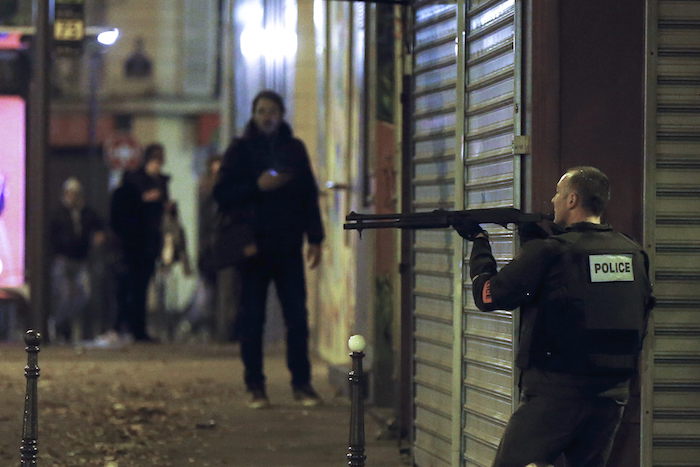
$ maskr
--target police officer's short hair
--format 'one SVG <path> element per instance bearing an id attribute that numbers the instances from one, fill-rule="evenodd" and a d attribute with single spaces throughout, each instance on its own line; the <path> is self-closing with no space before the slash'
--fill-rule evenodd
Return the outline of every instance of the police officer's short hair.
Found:
<path id="1" fill-rule="evenodd" d="M 603 212 L 610 198 L 610 187 L 609 180 L 605 173 L 594 167 L 588 166 L 579 166 L 568 169 L 566 173 L 569 174 L 568 181 L 572 190 L 579 194 L 582 200 L 582 206 L 592 214 L 599 217 Z"/>

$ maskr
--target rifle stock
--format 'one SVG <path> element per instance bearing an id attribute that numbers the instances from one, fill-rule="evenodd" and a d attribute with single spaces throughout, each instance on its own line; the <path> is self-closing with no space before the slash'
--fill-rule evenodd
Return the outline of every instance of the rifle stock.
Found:
<path id="1" fill-rule="evenodd" d="M 499 208 L 477 209 L 456 211 L 442 210 L 438 209 L 430 212 L 377 214 L 364 214 L 352 212 L 346 216 L 346 222 L 343 226 L 345 230 L 356 230 L 388 228 L 413 229 L 447 228 L 452 227 L 469 218 L 481 224 L 496 224 L 505 227 L 509 224 L 533 223 L 553 219 L 550 215 L 538 213 L 525 213 L 516 208 L 500 207 Z"/>

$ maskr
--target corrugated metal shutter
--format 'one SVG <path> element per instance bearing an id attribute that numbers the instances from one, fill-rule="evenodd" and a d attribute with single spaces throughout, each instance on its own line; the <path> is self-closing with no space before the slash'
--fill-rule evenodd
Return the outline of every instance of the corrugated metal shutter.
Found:
<path id="1" fill-rule="evenodd" d="M 655 170 L 650 181 L 655 189 L 654 210 L 651 214 L 655 247 L 652 257 L 655 273 L 655 292 L 659 301 L 654 313 L 652 361 L 653 377 L 652 397 L 646 408 L 651 410 L 651 442 L 652 460 L 644 465 L 665 466 L 687 466 L 700 464 L 700 3 L 696 1 L 658 1 L 655 5 L 658 17 L 656 70 L 650 81 L 656 88 L 655 141 Z"/>
<path id="2" fill-rule="evenodd" d="M 414 335 L 414 461 L 419 467 L 451 465 L 452 419 L 453 291 L 453 248 L 451 231 L 420 230 L 415 232 L 412 251 L 413 279 Z M 455 124 L 457 67 L 455 49 L 457 26 L 457 4 L 442 2 L 420 2 L 414 6 L 413 102 L 414 118 L 411 176 L 413 211 L 426 211 L 440 208 L 453 209 L 455 189 Z"/>
<path id="3" fill-rule="evenodd" d="M 519 205 L 518 159 L 513 155 L 512 142 L 517 128 L 514 111 L 518 78 L 516 70 L 516 5 L 514 0 L 470 2 L 467 12 L 465 124 L 465 176 L 464 197 L 466 209 L 484 208 Z M 470 282 L 465 274 L 463 324 L 463 405 L 462 434 L 463 466 L 487 466 L 491 464 L 503 430 L 512 411 L 513 389 L 513 315 L 508 312 L 481 313 L 474 306 Z M 512 231 L 489 226 L 494 254 L 501 265 L 512 259 L 514 252 L 514 241 Z"/>

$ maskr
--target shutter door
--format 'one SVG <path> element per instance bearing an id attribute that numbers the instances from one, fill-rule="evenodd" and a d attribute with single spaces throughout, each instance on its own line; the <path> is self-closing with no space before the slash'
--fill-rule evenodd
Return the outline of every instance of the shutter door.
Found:
<path id="1" fill-rule="evenodd" d="M 471 2 L 467 10 L 465 123 L 464 196 L 466 209 L 519 206 L 519 196 L 515 187 L 520 185 L 514 174 L 520 172 L 512 149 L 513 135 L 520 128 L 516 124 L 514 110 L 517 86 L 516 65 L 516 6 L 513 0 Z M 512 411 L 513 391 L 513 315 L 508 312 L 485 313 L 478 311 L 473 301 L 470 278 L 465 273 L 463 324 L 463 374 L 464 380 L 462 397 L 463 409 L 462 434 L 463 466 L 490 466 L 505 425 Z M 511 231 L 491 225 L 487 227 L 490 233 L 494 255 L 501 266 L 512 259 L 514 252 L 514 239 Z"/>
<path id="2" fill-rule="evenodd" d="M 414 332 L 414 459 L 417 466 L 447 466 L 451 464 L 452 415 L 453 277 L 452 271 L 453 257 L 452 234 L 450 230 L 418 230 L 413 237 L 412 256 Z M 411 173 L 412 211 L 428 211 L 439 208 L 450 209 L 454 208 L 456 69 L 455 42 L 457 28 L 456 3 L 420 2 L 414 6 L 414 20 L 413 89 L 412 104 L 414 121 Z"/>
<path id="3" fill-rule="evenodd" d="M 652 261 L 655 271 L 655 293 L 659 302 L 654 312 L 653 381 L 651 442 L 652 466 L 687 466 L 700 464 L 700 1 L 657 1 L 658 31 L 656 37 L 658 48 L 655 86 L 656 90 L 656 129 L 655 168 L 650 180 L 655 188 L 654 228 L 655 244 Z"/>

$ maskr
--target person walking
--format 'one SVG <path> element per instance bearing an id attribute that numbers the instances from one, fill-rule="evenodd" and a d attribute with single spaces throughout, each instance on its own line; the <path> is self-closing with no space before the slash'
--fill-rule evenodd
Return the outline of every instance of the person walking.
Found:
<path id="1" fill-rule="evenodd" d="M 265 90 L 257 94 L 252 103 L 252 116 L 241 138 L 236 138 L 225 152 L 218 182 L 214 188 L 214 196 L 222 211 L 235 211 L 237 216 L 252 227 L 256 244 L 246 246 L 245 259 L 240 263 L 241 291 L 240 309 L 234 327 L 234 335 L 240 343 L 242 360 L 245 368 L 244 379 L 250 398 L 248 406 L 252 408 L 265 408 L 271 406 L 266 393 L 263 366 L 263 337 L 267 292 L 270 282 L 274 282 L 281 305 L 287 332 L 287 362 L 291 375 L 291 384 L 294 398 L 306 407 L 320 404 L 320 398 L 311 384 L 311 366 L 308 353 L 308 324 L 303 250 L 304 238 L 308 244 L 306 254 L 310 267 L 315 268 L 321 260 L 321 246 L 324 236 L 318 200 L 318 190 L 304 143 L 293 136 L 291 127 L 283 120 L 285 109 L 282 97 L 273 91 Z"/>
<path id="2" fill-rule="evenodd" d="M 576 167 L 567 171 L 559 181 L 553 198 L 555 234 L 527 242 L 514 260 L 499 271 L 491 250 L 487 234 L 476 222 L 466 222 L 457 228 L 460 235 L 474 243 L 469 261 L 475 304 L 481 311 L 510 310 L 521 307 L 520 342 L 515 364 L 520 368 L 520 404 L 510 418 L 499 446 L 493 467 L 519 467 L 529 464 L 552 464 L 563 453 L 569 465 L 581 467 L 603 467 L 607 462 L 629 393 L 630 380 L 635 374 L 649 315 L 654 303 L 648 272 L 648 258 L 639 244 L 600 221 L 609 197 L 609 181 L 604 173 L 593 167 Z"/>
<path id="3" fill-rule="evenodd" d="M 120 186 L 114 191 L 111 201 L 111 226 L 117 238 L 121 255 L 120 267 L 117 276 L 117 321 L 114 330 L 120 333 L 129 333 L 135 341 L 154 342 L 147 332 L 146 317 L 146 302 L 148 286 L 154 272 L 156 260 L 161 254 L 163 242 L 162 223 L 165 206 L 169 199 L 168 184 L 170 177 L 161 173 L 165 158 L 164 147 L 159 144 L 152 144 L 145 148 L 142 167 L 132 172 L 125 172 Z"/>

